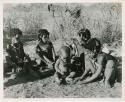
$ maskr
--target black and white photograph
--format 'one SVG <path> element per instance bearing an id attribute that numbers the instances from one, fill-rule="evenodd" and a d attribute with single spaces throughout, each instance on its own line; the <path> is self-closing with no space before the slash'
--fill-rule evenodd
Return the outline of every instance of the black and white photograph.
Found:
<path id="1" fill-rule="evenodd" d="M 122 3 L 118 2 L 107 3 L 105 2 L 94 2 L 89 3 L 85 2 L 77 3 L 53 3 L 4 3 L 3 6 L 3 72 L 3 97 L 6 98 L 121 98 L 122 96 Z"/>

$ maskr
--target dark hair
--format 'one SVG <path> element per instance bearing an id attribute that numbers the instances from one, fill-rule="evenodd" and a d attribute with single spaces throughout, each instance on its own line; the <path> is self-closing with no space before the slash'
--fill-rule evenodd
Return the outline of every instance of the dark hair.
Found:
<path id="1" fill-rule="evenodd" d="M 49 35 L 49 33 L 47 29 L 39 29 L 38 34 L 38 38 L 40 41 L 40 36 Z"/>
<path id="2" fill-rule="evenodd" d="M 39 29 L 38 34 L 43 35 L 41 36 L 45 35 L 49 35 L 49 33 L 47 29 Z"/>
<path id="3" fill-rule="evenodd" d="M 96 54 L 98 54 L 100 52 L 101 48 L 101 44 L 100 40 L 97 39 L 97 38 L 93 38 L 89 40 L 88 41 L 85 47 L 87 48 L 85 49 L 88 49 Z"/>
<path id="4" fill-rule="evenodd" d="M 90 30 L 89 30 L 85 28 L 82 29 L 77 33 L 80 37 L 81 33 L 88 41 L 91 37 L 91 33 Z"/>
<path id="5" fill-rule="evenodd" d="M 18 35 L 22 35 L 22 31 L 18 28 L 13 28 L 10 30 L 10 34 L 11 32 L 12 36 L 16 36 L 18 33 Z"/>

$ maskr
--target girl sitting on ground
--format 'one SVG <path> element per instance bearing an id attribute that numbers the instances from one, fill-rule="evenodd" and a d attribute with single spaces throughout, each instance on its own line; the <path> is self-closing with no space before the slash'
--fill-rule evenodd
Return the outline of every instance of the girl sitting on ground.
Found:
<path id="1" fill-rule="evenodd" d="M 23 69 L 26 73 L 26 69 L 27 70 L 25 67 L 26 63 L 31 59 L 27 56 L 29 55 L 26 55 L 24 51 L 23 44 L 20 39 L 22 35 L 22 31 L 21 30 L 17 28 L 13 28 L 12 30 L 11 28 L 11 34 L 13 35 L 12 40 L 10 45 L 7 45 L 7 49 L 6 49 L 8 56 L 6 56 L 7 63 L 8 67 L 12 68 L 12 73 L 18 72 Z"/>
<path id="2" fill-rule="evenodd" d="M 42 70 L 47 67 L 48 68 L 53 68 L 53 67 L 55 60 L 55 51 L 52 43 L 49 39 L 49 32 L 45 29 L 41 29 L 37 32 L 39 33 L 38 36 L 38 43 L 36 47 L 36 52 L 39 56 L 40 58 L 41 59 L 37 61 L 38 65 L 38 67 L 42 67 Z M 41 68 L 40 69 L 41 71 Z"/>

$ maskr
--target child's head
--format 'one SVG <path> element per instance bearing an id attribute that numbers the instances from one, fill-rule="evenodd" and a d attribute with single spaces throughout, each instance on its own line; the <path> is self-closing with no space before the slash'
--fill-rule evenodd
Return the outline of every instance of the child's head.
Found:
<path id="1" fill-rule="evenodd" d="M 66 46 L 62 46 L 60 50 L 60 58 L 64 61 L 62 62 L 68 63 L 66 62 L 70 62 L 70 48 Z"/>
<path id="2" fill-rule="evenodd" d="M 87 42 L 91 37 L 91 34 L 89 30 L 84 28 L 82 29 L 77 33 L 78 35 L 78 37 L 79 41 L 83 41 Z"/>
<path id="3" fill-rule="evenodd" d="M 15 40 L 19 40 L 22 35 L 22 31 L 18 28 L 12 28 L 10 31 L 10 33 L 17 39 Z"/>
<path id="4" fill-rule="evenodd" d="M 39 41 L 43 40 L 41 41 L 45 43 L 49 40 L 49 32 L 45 29 L 40 29 L 38 32 L 38 40 L 41 40 Z"/>

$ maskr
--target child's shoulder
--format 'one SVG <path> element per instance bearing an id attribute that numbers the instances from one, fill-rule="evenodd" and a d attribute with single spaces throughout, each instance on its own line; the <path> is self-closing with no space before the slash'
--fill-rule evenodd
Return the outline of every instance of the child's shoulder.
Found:
<path id="1" fill-rule="evenodd" d="M 53 44 L 50 40 L 49 42 L 48 40 L 47 45 L 52 48 L 53 46 Z"/>
<path id="2" fill-rule="evenodd" d="M 61 60 L 60 59 L 59 57 L 56 61 L 56 64 L 59 64 Z"/>
<path id="3" fill-rule="evenodd" d="M 107 61 L 108 60 L 115 60 L 115 57 L 109 54 L 102 52 L 103 53 L 99 54 L 99 58 L 100 57 L 105 60 Z"/>

